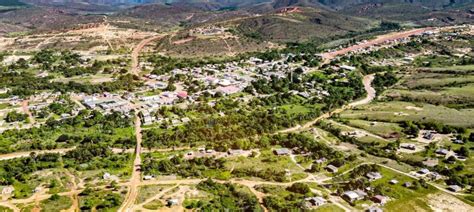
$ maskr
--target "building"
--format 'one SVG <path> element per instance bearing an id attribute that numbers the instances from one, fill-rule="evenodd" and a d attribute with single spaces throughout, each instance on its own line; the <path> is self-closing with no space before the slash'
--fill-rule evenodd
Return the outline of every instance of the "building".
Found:
<path id="1" fill-rule="evenodd" d="M 308 197 L 310 198 L 305 198 L 306 204 L 306 205 L 308 208 L 313 207 L 318 207 L 323 205 L 326 204 L 327 201 L 324 198 L 320 197 Z"/>
<path id="2" fill-rule="evenodd" d="M 326 170 L 332 173 L 337 173 L 338 172 L 338 168 L 332 165 L 328 165 L 327 167 L 326 165 Z"/>
<path id="3" fill-rule="evenodd" d="M 146 175 L 142 178 L 145 180 L 152 180 L 153 178 L 154 177 L 150 175 Z"/>
<path id="4" fill-rule="evenodd" d="M 347 191 L 343 193 L 342 198 L 350 202 L 355 202 L 355 201 L 363 199 L 364 198 L 360 196 L 354 191 Z"/>
<path id="5" fill-rule="evenodd" d="M 399 181 L 395 179 L 393 179 L 389 181 L 390 184 L 395 185 L 399 183 Z"/>
<path id="6" fill-rule="evenodd" d="M 188 97 L 188 93 L 185 91 L 181 91 L 177 93 L 178 98 L 183 99 L 187 98 Z"/>
<path id="7" fill-rule="evenodd" d="M 450 185 L 449 187 L 448 185 L 448 190 L 452 191 L 453 192 L 459 192 L 463 189 L 459 186 L 457 185 Z"/>
<path id="8" fill-rule="evenodd" d="M 434 138 L 434 134 L 431 132 L 426 132 L 423 134 L 423 138 L 428 140 L 432 140 Z"/>
<path id="9" fill-rule="evenodd" d="M 340 66 L 341 69 L 346 69 L 344 70 L 352 71 L 356 70 L 356 67 L 345 65 Z"/>
<path id="10" fill-rule="evenodd" d="M 289 149 L 285 148 L 282 148 L 274 150 L 274 154 L 281 156 L 283 155 L 287 155 L 291 154 L 291 151 Z"/>
<path id="11" fill-rule="evenodd" d="M 438 154 L 442 155 L 446 155 L 449 154 L 449 150 L 441 148 L 439 149 L 437 149 L 435 153 Z"/>
<path id="12" fill-rule="evenodd" d="M 400 147 L 406 149 L 412 150 L 416 150 L 416 146 L 413 144 L 401 144 Z"/>
<path id="13" fill-rule="evenodd" d="M 420 174 L 425 175 L 429 173 L 430 171 L 427 169 L 421 169 L 417 172 Z"/>
<path id="14" fill-rule="evenodd" d="M 15 190 L 13 186 L 7 186 L 6 188 L 5 186 L 2 190 L 2 194 L 4 195 L 8 195 L 13 194 L 11 193 Z"/>
<path id="15" fill-rule="evenodd" d="M 167 201 L 167 205 L 168 207 L 178 205 L 179 204 L 179 200 L 177 199 L 168 199 Z"/>
<path id="16" fill-rule="evenodd" d="M 377 180 L 382 178 L 382 175 L 378 172 L 370 172 L 366 174 L 366 177 L 370 180 L 368 181 L 372 181 Z"/>
<path id="17" fill-rule="evenodd" d="M 109 173 L 104 173 L 103 175 L 103 179 L 106 180 L 107 180 L 111 178 L 111 174 Z"/>
<path id="18" fill-rule="evenodd" d="M 372 197 L 372 201 L 376 203 L 382 204 L 382 205 L 386 203 L 388 201 L 388 197 L 380 195 L 374 195 L 376 196 Z"/>
<path id="19" fill-rule="evenodd" d="M 409 188 L 413 185 L 412 184 L 411 182 L 405 182 L 403 185 L 404 187 Z"/>

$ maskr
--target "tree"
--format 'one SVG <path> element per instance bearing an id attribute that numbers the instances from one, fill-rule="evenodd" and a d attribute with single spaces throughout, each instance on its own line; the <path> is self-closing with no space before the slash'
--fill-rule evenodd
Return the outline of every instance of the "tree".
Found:
<path id="1" fill-rule="evenodd" d="M 287 190 L 295 193 L 304 194 L 311 192 L 311 190 L 309 186 L 307 184 L 303 183 L 296 183 L 292 184 L 289 188 L 288 186 Z"/>

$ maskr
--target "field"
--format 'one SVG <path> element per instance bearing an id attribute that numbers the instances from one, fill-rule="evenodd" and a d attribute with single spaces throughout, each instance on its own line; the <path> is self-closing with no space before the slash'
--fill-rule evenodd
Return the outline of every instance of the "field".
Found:
<path id="1" fill-rule="evenodd" d="M 434 121 L 450 125 L 470 128 L 474 127 L 474 109 L 462 109 L 458 110 L 445 107 L 422 103 L 413 103 L 397 101 L 393 101 L 391 102 L 379 102 L 364 106 L 357 109 L 347 111 L 341 114 L 341 118 L 354 119 L 358 119 L 374 121 L 389 122 L 399 122 L 407 120 L 424 122 L 427 121 Z"/>
<path id="2" fill-rule="evenodd" d="M 296 165 L 290 158 L 289 156 L 277 156 L 270 150 L 262 150 L 260 156 L 252 158 L 248 157 L 229 158 L 226 163 L 227 170 L 245 169 L 264 170 L 272 170 L 281 171 L 288 170 L 290 174 L 289 180 L 293 181 L 305 178 L 306 177 L 306 173 L 298 167 Z"/>
<path id="3" fill-rule="evenodd" d="M 136 200 L 136 204 L 140 204 L 142 203 L 163 191 L 163 190 L 172 186 L 174 185 L 150 185 L 148 186 L 143 186 L 139 188 L 139 194 Z"/>
<path id="4" fill-rule="evenodd" d="M 40 202 L 41 210 L 47 212 L 51 212 L 60 210 L 64 210 L 69 209 L 72 205 L 72 201 L 69 197 L 61 196 L 54 196 L 46 200 Z"/>
<path id="5" fill-rule="evenodd" d="M 445 106 L 455 108 L 465 108 L 472 107 L 472 103 L 474 100 L 474 78 L 472 74 L 474 70 L 474 65 L 463 65 L 459 66 L 452 66 L 429 68 L 418 68 L 408 74 L 402 76 L 401 81 L 395 88 L 389 90 L 384 93 L 383 96 L 391 99 L 416 102 L 420 102 Z"/>

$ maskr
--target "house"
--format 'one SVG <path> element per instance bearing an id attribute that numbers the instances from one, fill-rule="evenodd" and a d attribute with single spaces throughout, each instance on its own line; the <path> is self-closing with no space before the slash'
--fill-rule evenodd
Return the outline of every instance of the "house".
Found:
<path id="1" fill-rule="evenodd" d="M 338 168 L 332 165 L 328 165 L 327 167 L 326 165 L 326 170 L 332 173 L 334 173 L 338 172 Z"/>
<path id="2" fill-rule="evenodd" d="M 353 202 L 361 199 L 364 197 L 360 197 L 355 191 L 347 191 L 343 193 L 342 198 L 350 202 Z"/>
<path id="3" fill-rule="evenodd" d="M 377 207 L 371 207 L 365 211 L 369 212 L 383 212 L 383 210 Z"/>
<path id="4" fill-rule="evenodd" d="M 150 175 L 146 175 L 142 178 L 145 180 L 152 180 L 153 178 L 154 177 Z"/>
<path id="5" fill-rule="evenodd" d="M 452 142 L 455 144 L 464 144 L 464 142 L 463 141 L 459 139 L 456 139 Z"/>
<path id="6" fill-rule="evenodd" d="M 359 189 L 358 189 L 354 191 L 356 194 L 357 192 L 357 194 L 360 198 L 361 199 L 365 198 L 367 195 L 367 193 Z"/>
<path id="7" fill-rule="evenodd" d="M 315 162 L 315 163 L 320 164 L 324 163 L 328 160 L 327 159 L 323 157 L 324 158 L 317 159 Z"/>
<path id="8" fill-rule="evenodd" d="M 179 200 L 177 199 L 168 199 L 167 201 L 167 205 L 168 207 L 172 206 L 177 205 L 179 204 Z"/>
<path id="9" fill-rule="evenodd" d="M 378 172 L 370 172 L 366 174 L 366 177 L 370 180 L 368 181 L 372 181 L 377 180 L 382 178 L 382 175 Z"/>
<path id="10" fill-rule="evenodd" d="M 434 134 L 431 132 L 426 132 L 423 134 L 423 138 L 428 140 L 432 140 L 434 138 Z"/>
<path id="11" fill-rule="evenodd" d="M 427 169 L 421 169 L 417 172 L 420 174 L 425 175 L 431 172 Z"/>
<path id="12" fill-rule="evenodd" d="M 341 69 L 346 69 L 344 70 L 352 71 L 356 70 L 356 67 L 345 65 L 340 66 Z"/>
<path id="13" fill-rule="evenodd" d="M 448 185 L 448 190 L 452 191 L 453 192 L 459 192 L 463 189 L 459 186 L 457 185 L 450 185 L 449 187 Z"/>
<path id="14" fill-rule="evenodd" d="M 405 187 L 410 188 L 412 185 L 412 183 L 408 182 L 406 182 L 402 185 Z"/>
<path id="15" fill-rule="evenodd" d="M 427 176 L 430 180 L 434 181 L 439 180 L 442 178 L 442 175 L 438 174 L 440 173 L 434 172 L 430 172 Z"/>
<path id="16" fill-rule="evenodd" d="M 183 99 L 187 98 L 188 97 L 188 93 L 185 91 L 181 91 L 177 93 L 178 98 Z"/>
<path id="17" fill-rule="evenodd" d="M 402 148 L 412 150 L 416 150 L 416 146 L 413 144 L 404 144 L 400 145 L 401 147 Z"/>
<path id="18" fill-rule="evenodd" d="M 274 154 L 281 156 L 284 155 L 289 155 L 291 153 L 289 149 L 285 148 L 282 148 L 274 150 Z"/>
<path id="19" fill-rule="evenodd" d="M 441 148 L 439 149 L 438 149 L 434 152 L 437 154 L 441 155 L 445 155 L 449 154 L 449 150 Z"/>
<path id="20" fill-rule="evenodd" d="M 327 201 L 324 198 L 320 197 L 308 197 L 310 198 L 305 198 L 306 204 L 306 205 L 308 208 L 313 207 L 318 207 L 323 205 L 326 204 Z"/>
<path id="21" fill-rule="evenodd" d="M 399 181 L 395 179 L 393 179 L 389 181 L 390 184 L 395 185 L 399 183 Z"/>
<path id="22" fill-rule="evenodd" d="M 110 179 L 111 178 L 111 174 L 106 172 L 106 173 L 103 174 L 103 179 L 106 180 Z"/>
<path id="23" fill-rule="evenodd" d="M 376 196 L 372 197 L 372 201 L 376 203 L 382 204 L 382 205 L 386 203 L 388 201 L 388 197 L 380 195 L 374 195 Z"/>
<path id="24" fill-rule="evenodd" d="M 7 186 L 6 188 L 5 186 L 2 190 L 2 194 L 4 195 L 8 195 L 13 194 L 11 193 L 15 190 L 13 186 Z"/>

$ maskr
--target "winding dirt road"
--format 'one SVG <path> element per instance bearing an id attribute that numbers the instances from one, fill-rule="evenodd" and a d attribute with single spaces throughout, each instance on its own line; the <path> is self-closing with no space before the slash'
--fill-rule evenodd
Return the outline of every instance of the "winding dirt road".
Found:
<path id="1" fill-rule="evenodd" d="M 330 118 L 332 115 L 341 113 L 346 110 L 350 109 L 354 107 L 370 103 L 376 96 L 376 92 L 372 85 L 371 85 L 374 79 L 374 75 L 373 74 L 364 76 L 363 81 L 364 87 L 367 93 L 367 95 L 364 99 L 352 102 L 347 105 L 342 106 L 342 107 L 329 112 L 324 114 L 309 122 L 308 122 L 302 126 L 300 125 L 287 129 L 276 132 L 278 133 L 288 133 L 306 129 L 310 128 L 319 121 L 321 120 Z"/>
<path id="2" fill-rule="evenodd" d="M 162 38 L 163 36 L 164 35 L 159 35 L 157 36 L 151 37 L 143 40 L 135 47 L 131 54 L 132 63 L 131 66 L 131 73 L 135 75 L 137 75 L 140 73 L 139 58 L 140 53 L 146 45 L 150 44 L 149 43 Z"/>

